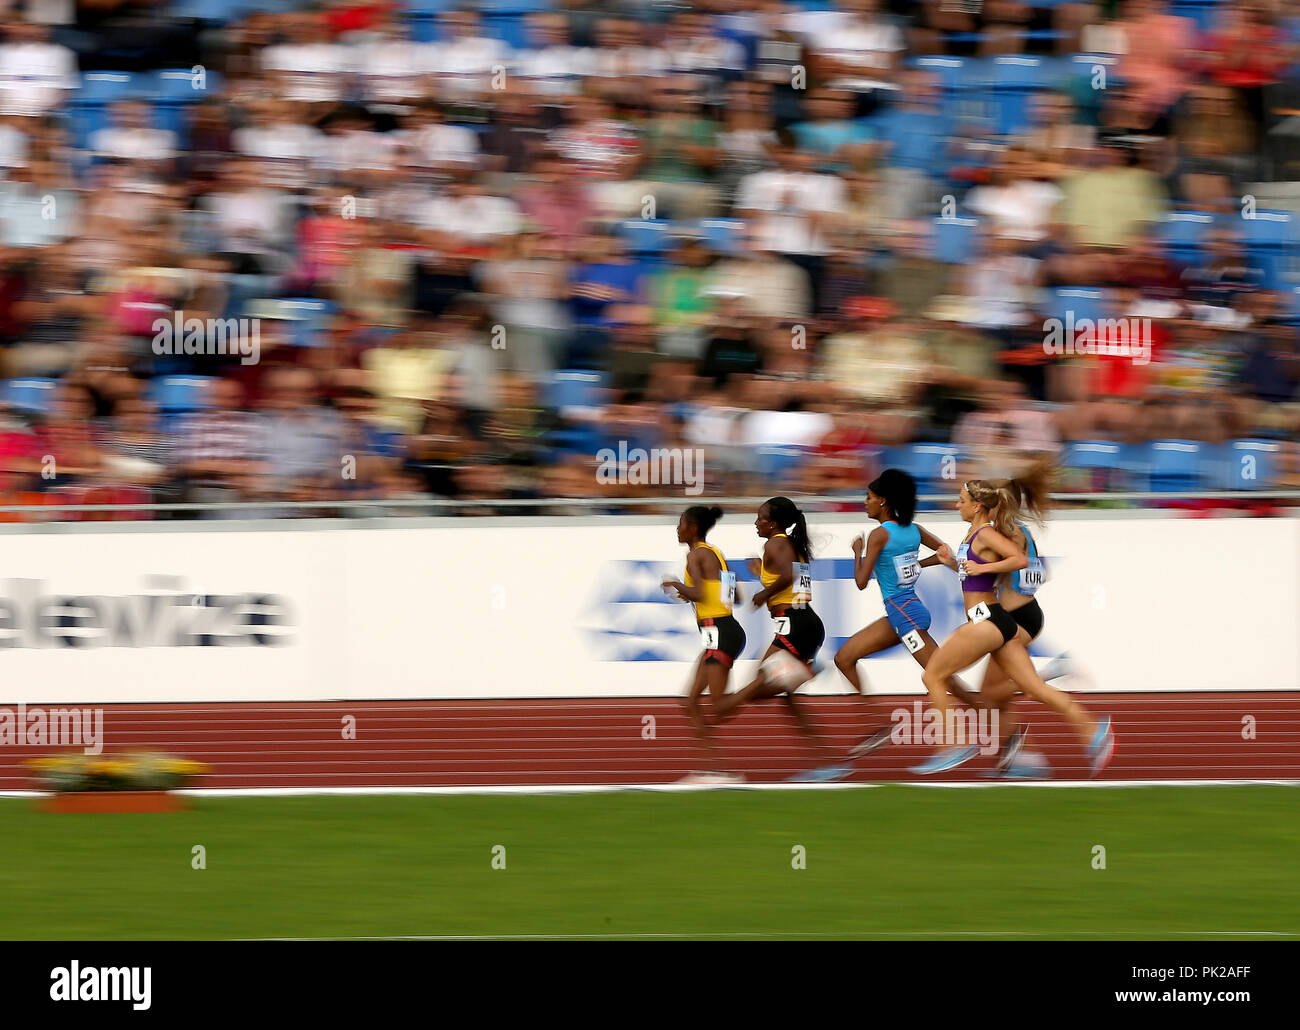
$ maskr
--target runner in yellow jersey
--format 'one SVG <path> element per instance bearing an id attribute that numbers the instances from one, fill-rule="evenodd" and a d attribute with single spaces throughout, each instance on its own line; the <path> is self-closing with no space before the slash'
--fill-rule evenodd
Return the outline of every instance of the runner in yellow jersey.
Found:
<path id="1" fill-rule="evenodd" d="M 763 588 L 753 595 L 751 604 L 756 608 L 766 605 L 774 626 L 774 637 L 763 658 L 756 678 L 741 690 L 714 703 L 714 713 L 719 721 L 728 718 L 735 710 L 751 702 L 781 696 L 800 733 L 824 759 L 824 765 L 794 778 L 803 781 L 827 781 L 846 777 L 853 769 L 837 762 L 838 756 L 817 732 L 794 695 L 799 687 L 813 677 L 813 663 L 825 638 L 824 625 L 812 606 L 812 549 L 804 513 L 787 497 L 773 497 L 759 507 L 754 529 L 765 542 L 762 558 L 751 561 L 749 570 L 760 579 Z"/>
<path id="2" fill-rule="evenodd" d="M 688 780 L 704 785 L 721 785 L 741 781 L 741 777 L 722 771 L 719 757 L 700 703 L 701 695 L 708 689 L 714 709 L 724 700 L 732 665 L 745 646 L 745 633 L 732 614 L 733 606 L 739 602 L 735 573 L 729 570 L 721 551 L 705 541 L 707 534 L 723 513 L 719 507 L 692 506 L 683 513 L 677 527 L 677 540 L 689 547 L 683 581 L 665 578 L 664 587 L 682 599 L 693 603 L 703 645 L 684 704 L 687 715 L 712 771 L 708 774 L 693 774 Z"/>

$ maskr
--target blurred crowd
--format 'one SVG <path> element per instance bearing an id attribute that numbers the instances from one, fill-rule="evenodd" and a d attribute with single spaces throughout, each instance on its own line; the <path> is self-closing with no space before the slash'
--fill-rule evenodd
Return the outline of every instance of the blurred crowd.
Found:
<path id="1" fill-rule="evenodd" d="M 1277 441 L 1277 480 L 1300 485 L 1300 359 L 1290 215 L 1257 191 L 1300 178 L 1290 147 L 1300 121 L 1300 9 L 1268 0 L 1072 3 L 723 0 L 499 0 L 479 5 L 127 0 L 7 2 L 0 53 L 0 377 L 0 501 L 11 504 L 186 502 L 339 503 L 380 499 L 556 499 L 673 492 L 599 476 L 602 448 L 701 448 L 707 494 L 857 492 L 886 448 L 949 441 L 986 473 L 1079 440 Z M 1045 320 L 1068 311 L 1077 292 L 1092 313 L 1146 327 L 1149 354 L 1046 354 Z M 257 357 L 223 352 L 216 322 L 255 319 Z M 178 315 L 205 327 L 191 345 L 159 349 L 156 323 Z M 176 68 L 183 88 L 166 92 L 151 75 Z M 797 461 L 771 461 L 778 448 L 797 448 Z"/>

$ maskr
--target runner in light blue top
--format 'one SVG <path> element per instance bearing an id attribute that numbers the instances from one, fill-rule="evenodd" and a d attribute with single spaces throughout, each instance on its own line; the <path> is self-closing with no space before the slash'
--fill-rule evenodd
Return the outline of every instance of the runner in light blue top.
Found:
<path id="1" fill-rule="evenodd" d="M 874 572 L 884 601 L 885 615 L 848 639 L 836 653 L 835 664 L 865 701 L 867 695 L 856 669 L 858 660 L 903 643 L 923 669 L 938 646 L 928 633 L 932 615 L 914 592 L 922 567 L 940 563 L 937 555 L 919 559 L 920 546 L 936 551 L 947 546 L 913 521 L 917 494 L 915 481 L 909 474 L 897 469 L 887 469 L 869 485 L 865 505 L 868 515 L 882 524 L 866 537 L 859 536 L 853 543 L 855 582 L 860 590 L 866 588 Z M 886 721 L 851 750 L 850 757 L 860 758 L 878 749 L 891 739 L 892 723 Z M 978 702 L 955 676 L 948 681 L 953 694 L 970 705 Z"/>

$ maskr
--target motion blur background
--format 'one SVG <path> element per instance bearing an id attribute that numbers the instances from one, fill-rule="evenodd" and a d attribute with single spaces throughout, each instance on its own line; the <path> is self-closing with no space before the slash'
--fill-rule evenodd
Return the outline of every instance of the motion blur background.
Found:
<path id="1" fill-rule="evenodd" d="M 864 481 L 886 463 L 912 469 L 926 491 L 950 492 L 956 474 L 1003 474 L 1038 455 L 1057 454 L 1075 491 L 1256 489 L 1268 511 L 1300 482 L 1300 291 L 1300 9 L 1287 2 L 981 2 L 562 0 L 299 4 L 286 0 L 35 0 L 8 4 L 0 53 L 0 339 L 3 368 L 0 492 L 9 519 L 194 517 L 195 512 L 63 512 L 61 504 L 267 502 L 275 514 L 331 515 L 377 499 L 487 501 L 453 509 L 463 514 L 576 511 L 564 498 L 602 498 L 602 511 L 665 486 L 601 481 L 597 456 L 603 447 L 701 448 L 705 495 L 787 492 L 860 498 Z M 1151 359 L 1044 353 L 1046 319 L 1149 318 Z M 183 318 L 259 318 L 260 356 L 155 353 L 153 322 Z"/>

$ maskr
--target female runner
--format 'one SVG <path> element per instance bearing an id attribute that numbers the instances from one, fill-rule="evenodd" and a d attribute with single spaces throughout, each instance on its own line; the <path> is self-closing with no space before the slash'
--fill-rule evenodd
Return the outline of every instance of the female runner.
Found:
<path id="1" fill-rule="evenodd" d="M 804 513 L 788 497 L 773 497 L 759 507 L 755 521 L 755 532 L 766 541 L 761 559 L 750 560 L 749 570 L 759 578 L 763 588 L 754 594 L 751 602 L 754 608 L 766 604 L 774 625 L 774 639 L 764 654 L 756 678 L 738 692 L 713 701 L 716 719 L 725 720 L 737 709 L 753 701 L 781 696 L 799 731 L 809 743 L 826 757 L 826 764 L 796 778 L 802 781 L 820 782 L 842 778 L 851 772 L 850 768 L 835 764 L 835 752 L 819 737 L 794 695 L 797 688 L 813 676 L 812 666 L 825 637 L 824 625 L 812 607 L 811 547 Z"/>
<path id="2" fill-rule="evenodd" d="M 1014 531 L 1006 501 L 1024 491 L 1028 484 L 1050 480 L 1050 469 L 1041 465 L 1027 475 L 1002 486 L 991 481 L 971 480 L 964 484 L 955 507 L 971 527 L 955 558 L 942 553 L 945 564 L 952 563 L 962 579 L 963 601 L 969 621 L 950 636 L 931 659 L 922 676 L 934 706 L 940 711 L 946 736 L 948 725 L 947 678 L 987 655 L 998 654 L 998 664 L 1023 692 L 1043 702 L 1071 722 L 1084 740 L 1093 776 L 1102 770 L 1113 755 L 1114 739 L 1108 716 L 1096 720 L 1067 695 L 1048 686 L 1036 673 L 1026 648 L 1030 637 L 998 601 L 997 580 L 1004 574 L 1029 567 L 1027 556 L 1008 538 Z M 957 747 L 945 739 L 945 746 L 934 756 L 911 771 L 924 774 L 951 770 L 973 757 L 977 750 L 974 746 Z"/>
<path id="3" fill-rule="evenodd" d="M 1046 569 L 1027 521 L 1043 526 L 1050 507 L 1050 491 L 1055 470 L 1043 465 L 1024 477 L 999 484 L 1000 499 L 995 518 L 1004 511 L 1011 530 L 1008 538 L 1027 556 L 1028 565 L 1004 578 L 999 594 L 1000 603 L 1033 642 L 1043 631 L 1044 615 L 1035 595 L 1046 579 Z M 1027 763 L 1023 769 L 1016 763 L 1028 731 L 1013 710 L 1014 697 L 1021 692 L 1001 666 L 996 654 L 991 656 L 980 691 L 989 707 L 998 709 L 1003 743 L 997 763 L 997 773 L 1010 777 L 1051 775 L 1042 761 Z M 1069 658 L 1063 655 L 1054 659 L 1039 674 L 1045 682 L 1069 672 Z"/>
<path id="4" fill-rule="evenodd" d="M 731 667 L 745 645 L 745 633 L 732 614 L 733 606 L 739 602 L 735 573 L 730 571 L 720 550 L 706 541 L 707 534 L 722 515 L 722 508 L 698 506 L 687 508 L 677 524 L 677 540 L 689 547 L 683 581 L 664 579 L 664 588 L 675 592 L 679 598 L 693 603 L 703 645 L 684 704 L 685 711 L 712 772 L 708 774 L 696 774 L 686 779 L 704 785 L 723 785 L 742 781 L 741 777 L 723 771 L 699 702 L 706 688 L 715 707 L 724 699 Z"/>
<path id="5" fill-rule="evenodd" d="M 936 552 L 947 546 L 913 521 L 917 492 L 915 480 L 907 472 L 890 468 L 869 484 L 865 505 L 868 516 L 882 524 L 867 536 L 854 539 L 854 579 L 859 590 L 865 590 L 874 571 L 884 601 L 885 615 L 850 637 L 835 655 L 835 665 L 865 701 L 867 696 L 856 669 L 858 661 L 902 642 L 923 670 L 939 647 L 928 633 L 932 615 L 913 590 L 922 568 L 939 562 L 935 555 L 919 560 L 920 545 Z M 890 741 L 893 726 L 889 722 L 861 740 L 849 753 L 851 758 L 864 757 Z M 953 676 L 948 689 L 964 703 L 979 707 L 980 701 Z"/>

